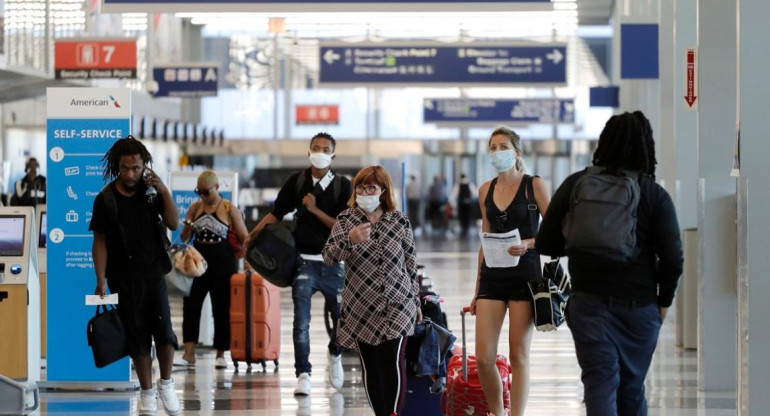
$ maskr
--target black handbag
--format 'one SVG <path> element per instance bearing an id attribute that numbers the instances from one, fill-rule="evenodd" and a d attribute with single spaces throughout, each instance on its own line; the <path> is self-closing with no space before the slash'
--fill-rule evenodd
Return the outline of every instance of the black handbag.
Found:
<path id="1" fill-rule="evenodd" d="M 548 261 L 543 267 L 542 274 L 538 279 L 527 282 L 533 301 L 533 316 L 535 328 L 539 331 L 546 332 L 556 330 L 565 320 L 565 315 L 566 305 L 571 288 L 571 284 L 569 276 L 564 270 L 558 258 Z"/>
<path id="2" fill-rule="evenodd" d="M 127 339 L 122 322 L 115 307 L 110 305 L 109 309 L 106 305 L 97 305 L 96 315 L 89 320 L 87 327 L 87 334 L 88 344 L 92 349 L 95 364 L 97 368 L 101 368 L 121 359 L 128 356 L 127 343 Z"/>
<path id="3" fill-rule="evenodd" d="M 296 244 L 292 234 L 292 224 L 285 224 L 281 222 L 266 225 L 250 243 L 247 249 L 245 259 L 252 268 L 269 282 L 278 287 L 284 288 L 292 285 L 297 268 L 301 265 L 302 259 L 296 248 Z"/>

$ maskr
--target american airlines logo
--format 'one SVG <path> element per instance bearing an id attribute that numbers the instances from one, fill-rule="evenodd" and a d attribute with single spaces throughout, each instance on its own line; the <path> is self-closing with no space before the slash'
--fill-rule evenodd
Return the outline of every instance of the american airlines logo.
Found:
<path id="1" fill-rule="evenodd" d="M 109 95 L 109 100 L 91 99 L 82 100 L 78 99 L 72 99 L 70 105 L 76 107 L 100 107 L 113 106 L 116 108 L 121 108 L 121 107 L 117 100 L 111 95 Z"/>

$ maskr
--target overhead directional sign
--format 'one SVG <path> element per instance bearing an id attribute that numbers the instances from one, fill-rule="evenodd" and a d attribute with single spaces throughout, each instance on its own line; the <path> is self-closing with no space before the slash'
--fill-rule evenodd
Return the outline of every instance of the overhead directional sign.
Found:
<path id="1" fill-rule="evenodd" d="M 103 0 L 102 10 L 109 13 L 122 12 L 220 12 L 224 11 L 237 12 L 245 11 L 258 12 L 329 12 L 346 11 L 474 11 L 485 10 L 492 11 L 536 11 L 553 10 L 550 0 L 486 0 L 482 1 L 462 0 L 298 0 L 226 0 L 222 1 L 208 0 Z"/>
<path id="2" fill-rule="evenodd" d="M 325 86 L 335 86 L 401 84 L 408 85 L 423 84 L 466 85 L 537 84 L 556 85 L 566 83 L 566 46 L 562 44 L 533 46 L 445 44 L 412 44 L 364 44 L 360 45 L 340 44 L 325 44 L 320 46 L 320 83 Z"/>
<path id="3" fill-rule="evenodd" d="M 495 123 L 518 124 L 541 123 L 575 123 L 575 107 L 573 99 L 519 99 L 511 100 L 489 99 L 426 99 L 423 108 L 424 122 L 440 124 L 486 124 Z"/>
<path id="4" fill-rule="evenodd" d="M 158 85 L 158 91 L 153 95 L 156 97 L 186 97 L 193 98 L 211 96 L 217 96 L 218 78 L 218 63 L 183 63 L 171 65 L 156 65 L 153 69 L 153 76 Z"/>
<path id="5" fill-rule="evenodd" d="M 107 78 L 136 78 L 137 70 L 137 43 L 136 39 L 119 38 L 115 39 L 85 38 L 63 38 L 55 40 L 55 73 L 56 79 L 73 80 L 81 80 Z"/>

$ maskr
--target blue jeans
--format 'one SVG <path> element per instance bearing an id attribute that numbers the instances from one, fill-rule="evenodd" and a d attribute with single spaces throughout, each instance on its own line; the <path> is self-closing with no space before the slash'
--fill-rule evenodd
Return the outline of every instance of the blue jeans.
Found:
<path id="1" fill-rule="evenodd" d="M 344 271 L 342 265 L 326 266 L 322 261 L 311 261 L 305 260 L 303 265 L 298 269 L 296 278 L 292 287 L 292 295 L 294 307 L 293 340 L 295 355 L 295 374 L 306 373 L 310 374 L 312 366 L 309 361 L 310 346 L 309 337 L 309 332 L 311 301 L 313 294 L 319 291 L 323 294 L 327 306 L 330 310 L 333 322 L 333 329 L 330 341 L 328 345 L 329 352 L 333 355 L 340 355 L 344 350 L 337 342 L 336 331 L 341 308 L 341 299 L 344 282 Z"/>
<path id="2" fill-rule="evenodd" d="M 582 381 L 584 385 L 584 398 L 588 416 L 646 416 L 647 412 L 644 383 L 656 345 L 662 321 L 656 303 L 639 306 L 633 303 L 582 292 L 571 294 L 567 308 L 567 322 L 572 332 L 579 364 L 582 370 Z"/>

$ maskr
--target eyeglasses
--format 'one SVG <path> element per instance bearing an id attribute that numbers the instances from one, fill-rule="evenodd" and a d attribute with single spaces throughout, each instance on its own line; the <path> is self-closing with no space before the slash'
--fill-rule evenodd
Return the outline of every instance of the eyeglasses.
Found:
<path id="1" fill-rule="evenodd" d="M 211 192 L 214 188 L 204 189 L 200 190 L 202 189 L 195 188 L 194 191 L 194 193 L 200 196 L 207 197 L 209 196 Z"/>
<path id="2" fill-rule="evenodd" d="M 377 193 L 381 188 L 379 186 L 375 185 L 357 185 L 355 188 L 356 193 L 358 194 L 373 195 Z"/>

